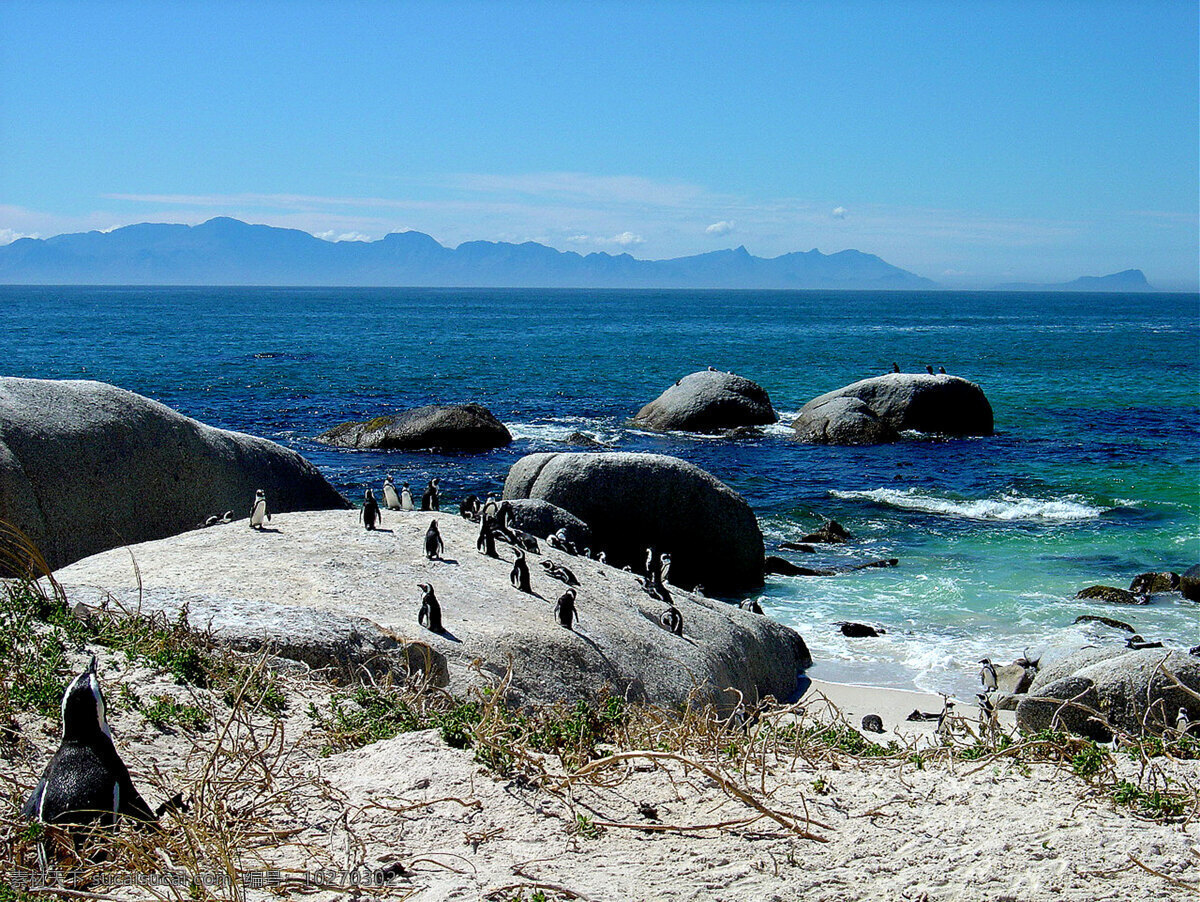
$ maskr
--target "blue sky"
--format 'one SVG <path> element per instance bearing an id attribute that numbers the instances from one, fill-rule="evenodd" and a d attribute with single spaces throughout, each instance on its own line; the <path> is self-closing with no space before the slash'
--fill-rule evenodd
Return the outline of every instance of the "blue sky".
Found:
<path id="1" fill-rule="evenodd" d="M 218 214 L 301 229 L 332 239 L 375 238 L 403 228 L 427 232 L 448 246 L 475 239 L 542 242 L 563 250 L 623 252 L 656 259 L 743 245 L 760 257 L 816 248 L 827 253 L 854 247 L 946 284 L 973 287 L 1014 280 L 1057 281 L 1139 267 L 1158 288 L 1197 289 L 1200 146 L 1197 4 L 1191 2 L 690 2 L 417 3 L 397 2 L 5 2 L 0 3 L 0 241 L 151 221 L 198 223 Z"/>

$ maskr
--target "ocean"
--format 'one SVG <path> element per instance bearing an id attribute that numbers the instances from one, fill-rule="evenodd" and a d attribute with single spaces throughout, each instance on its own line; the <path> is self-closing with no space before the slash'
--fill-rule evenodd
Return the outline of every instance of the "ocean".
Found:
<path id="1" fill-rule="evenodd" d="M 31 287 L 0 287 L 0 339 L 7 376 L 99 379 L 148 396 L 207 423 L 272 438 L 307 456 L 352 501 L 390 472 L 418 487 L 437 474 L 447 499 L 499 490 L 511 463 L 531 451 L 572 450 L 562 440 L 580 430 L 618 449 L 674 454 L 706 469 L 741 493 L 756 511 L 770 554 L 833 517 L 852 532 L 855 542 L 791 558 L 817 568 L 896 557 L 900 566 L 827 577 L 772 577 L 756 595 L 768 615 L 799 629 L 814 654 L 813 678 L 974 696 L 981 657 L 1004 662 L 1112 639 L 1113 630 L 1072 624 L 1079 614 L 1100 614 L 1129 622 L 1144 636 L 1184 649 L 1200 642 L 1200 606 L 1170 595 L 1136 608 L 1076 600 L 1076 591 L 1098 582 L 1125 587 L 1141 571 L 1184 569 L 1200 561 L 1200 299 L 1197 295 L 962 292 L 692 291 Z M 898 445 L 858 448 L 807 446 L 791 441 L 788 423 L 807 399 L 890 368 L 894 361 L 910 373 L 941 366 L 982 386 L 996 414 L 994 437 L 946 441 L 916 436 Z M 428 403 L 480 401 L 508 425 L 516 440 L 506 449 L 471 455 L 334 450 L 313 441 L 328 426 Z M 628 418 L 677 379 L 708 366 L 740 373 L 765 387 L 782 420 L 756 437 L 735 440 L 632 430 Z M 832 624 L 840 619 L 880 623 L 888 632 L 878 639 L 844 639 Z"/>

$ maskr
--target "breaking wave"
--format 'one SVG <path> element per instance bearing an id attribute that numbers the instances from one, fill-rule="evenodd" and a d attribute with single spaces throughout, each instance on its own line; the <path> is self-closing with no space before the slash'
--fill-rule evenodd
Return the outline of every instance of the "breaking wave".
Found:
<path id="1" fill-rule="evenodd" d="M 1069 495 L 1060 498 L 1042 499 L 1007 493 L 997 498 L 973 499 L 960 499 L 938 495 L 915 489 L 900 490 L 883 488 L 867 491 L 830 491 L 831 496 L 844 500 L 857 500 L 868 501 L 900 509 L 967 519 L 991 521 L 1072 522 L 1093 519 L 1112 509 L 1090 504 L 1078 496 Z"/>

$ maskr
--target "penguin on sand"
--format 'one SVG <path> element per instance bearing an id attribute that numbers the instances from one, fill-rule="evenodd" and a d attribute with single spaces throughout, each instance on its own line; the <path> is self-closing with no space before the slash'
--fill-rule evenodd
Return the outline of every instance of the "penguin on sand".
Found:
<path id="1" fill-rule="evenodd" d="M 437 526 L 437 520 L 432 520 L 427 530 L 424 540 L 424 546 L 427 559 L 432 560 L 436 558 L 441 558 L 444 547 L 443 541 Z"/>
<path id="2" fill-rule="evenodd" d="M 524 551 L 518 548 L 516 551 L 516 556 L 510 576 L 510 581 L 514 587 L 527 594 L 531 594 L 530 575 Z"/>
<path id="3" fill-rule="evenodd" d="M 373 531 L 376 527 L 377 522 L 382 523 L 382 516 L 372 488 L 366 489 L 363 507 L 360 511 L 360 518 L 368 531 Z"/>
<path id="4" fill-rule="evenodd" d="M 396 489 L 392 475 L 387 475 L 383 488 L 383 497 L 386 508 L 393 511 L 401 509 L 401 501 Z"/>
<path id="5" fill-rule="evenodd" d="M 267 502 L 264 490 L 258 488 L 250 513 L 250 527 L 262 530 L 263 528 L 264 519 L 268 522 L 272 519 L 267 506 Z"/>
<path id="6" fill-rule="evenodd" d="M 134 785 L 126 766 L 115 749 L 106 717 L 106 706 L 97 677 L 97 659 L 93 656 L 88 668 L 68 685 L 62 700 L 62 742 L 21 811 L 24 817 L 48 823 L 86 824 L 98 820 L 106 827 L 114 824 L 119 814 L 147 823 L 157 822 L 159 816 L 149 808 Z"/>
<path id="7" fill-rule="evenodd" d="M 410 488 L 408 482 L 403 482 L 401 490 L 401 510 L 406 511 L 414 511 L 414 505 Z"/>
<path id="8" fill-rule="evenodd" d="M 442 615 L 440 606 L 431 584 L 418 584 L 418 588 L 423 592 L 422 601 L 418 616 L 419 624 L 432 632 L 442 633 Z"/>
<path id="9" fill-rule="evenodd" d="M 568 629 L 573 629 L 573 625 L 576 618 L 576 610 L 575 606 L 576 590 L 569 588 L 558 600 L 555 607 L 555 614 L 558 624 Z"/>

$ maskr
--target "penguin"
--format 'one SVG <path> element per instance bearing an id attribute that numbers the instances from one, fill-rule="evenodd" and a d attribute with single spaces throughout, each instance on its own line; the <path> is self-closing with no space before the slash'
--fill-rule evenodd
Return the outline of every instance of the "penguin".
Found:
<path id="1" fill-rule="evenodd" d="M 576 611 L 575 607 L 576 591 L 569 587 L 558 600 L 555 607 L 555 615 L 559 625 L 572 630 L 576 617 Z"/>
<path id="2" fill-rule="evenodd" d="M 519 547 L 516 551 L 516 556 L 510 576 L 510 580 L 513 586 L 522 592 L 531 594 L 530 577 L 529 571 L 524 552 Z"/>
<path id="3" fill-rule="evenodd" d="M 440 511 L 440 504 L 439 481 L 436 477 L 431 480 L 422 496 L 421 505 L 421 511 Z"/>
<path id="4" fill-rule="evenodd" d="M 945 367 L 940 365 L 938 368 L 938 374 L 945 375 L 946 371 Z"/>
<path id="5" fill-rule="evenodd" d="M 648 547 L 645 562 L 645 572 L 648 577 L 655 580 L 659 571 L 659 560 L 652 547 Z"/>
<path id="6" fill-rule="evenodd" d="M 250 515 L 250 527 L 262 530 L 264 519 L 268 522 L 272 519 L 268 508 L 264 490 L 258 488 L 252 507 Z"/>
<path id="7" fill-rule="evenodd" d="M 417 584 L 423 593 L 421 605 L 418 616 L 418 623 L 432 632 L 442 633 L 442 615 L 440 605 L 435 595 L 432 585 L 428 584 Z"/>
<path id="8" fill-rule="evenodd" d="M 106 827 L 114 824 L 118 815 L 124 815 L 146 823 L 155 823 L 159 818 L 150 809 L 134 785 L 126 766 L 115 749 L 106 716 L 106 705 L 97 677 L 97 658 L 93 656 L 87 669 L 68 684 L 62 699 L 62 742 L 22 809 L 24 818 L 50 823 L 86 824 L 98 820 Z"/>
<path id="9" fill-rule="evenodd" d="M 202 525 L 204 527 L 210 527 L 219 524 L 221 521 L 220 517 L 214 515 L 207 518 Z"/>
<path id="10" fill-rule="evenodd" d="M 408 481 L 404 482 L 401 489 L 401 509 L 405 511 L 414 511 L 414 505 Z"/>
<path id="11" fill-rule="evenodd" d="M 664 586 L 668 583 L 671 566 L 671 558 L 669 554 L 663 553 L 660 558 L 659 563 L 657 579 L 660 586 Z"/>
<path id="12" fill-rule="evenodd" d="M 229 523 L 233 521 L 233 512 L 230 510 L 225 512 L 221 519 L 221 523 Z"/>
<path id="13" fill-rule="evenodd" d="M 892 373 L 900 373 L 901 371 L 897 362 L 893 362 L 892 367 Z"/>
<path id="14" fill-rule="evenodd" d="M 364 504 L 360 511 L 360 518 L 368 531 L 373 531 L 376 527 L 376 522 L 382 523 L 382 517 L 380 509 L 374 495 L 373 489 L 367 488 L 365 493 Z"/>
<path id="15" fill-rule="evenodd" d="M 383 490 L 383 496 L 385 505 L 387 509 L 393 511 L 401 509 L 401 502 L 395 486 L 392 475 L 388 475 L 385 479 Z"/>
<path id="16" fill-rule="evenodd" d="M 424 544 L 425 552 L 427 559 L 432 560 L 436 558 L 440 559 L 444 549 L 444 545 L 437 526 L 437 520 L 432 520 L 425 535 Z"/>
<path id="17" fill-rule="evenodd" d="M 763 610 L 755 598 L 747 598 L 740 603 L 739 607 L 743 610 L 759 615 L 763 615 Z M 702 595 L 702 591 L 696 594 Z"/>
<path id="18" fill-rule="evenodd" d="M 480 516 L 480 506 L 477 497 L 473 494 L 468 494 L 460 503 L 460 516 L 469 521 L 473 522 L 478 520 Z"/>
<path id="19" fill-rule="evenodd" d="M 705 597 L 705 587 L 701 584 L 697 584 L 693 587 L 692 592 L 693 594 L 699 597 Z"/>
<path id="20" fill-rule="evenodd" d="M 1164 647 L 1162 641 L 1151 641 L 1145 640 L 1142 636 L 1135 634 L 1127 639 L 1126 644 L 1128 648 L 1135 650 L 1162 648 Z"/>
<path id="21" fill-rule="evenodd" d="M 868 714 L 863 717 L 861 724 L 864 731 L 880 734 L 884 732 L 884 728 L 882 720 L 880 716 L 876 714 Z"/>
<path id="22" fill-rule="evenodd" d="M 569 586 L 578 586 L 579 582 L 574 573 L 566 567 L 560 564 L 545 559 L 540 562 L 542 567 L 546 570 L 547 575 L 553 578 L 564 582 Z"/>
<path id="23" fill-rule="evenodd" d="M 483 505 L 483 514 L 488 516 L 495 517 L 497 513 L 498 503 L 494 493 L 489 493 Z"/>
<path id="24" fill-rule="evenodd" d="M 997 676 L 994 665 L 987 657 L 978 662 L 982 665 L 980 676 L 982 684 L 986 691 L 990 692 L 997 689 Z"/>
<path id="25" fill-rule="evenodd" d="M 596 556 L 596 560 L 603 565 L 607 565 L 607 557 L 605 552 L 602 550 L 597 552 Z"/>
<path id="26" fill-rule="evenodd" d="M 492 558 L 498 558 L 499 556 L 496 550 L 495 539 L 495 533 L 493 527 L 493 519 L 486 514 L 481 517 L 481 528 L 480 533 L 477 539 L 477 550 Z"/>
<path id="27" fill-rule="evenodd" d="M 683 636 L 683 617 L 675 606 L 672 603 L 660 616 L 660 624 L 670 632 L 677 636 Z"/>
<path id="28" fill-rule="evenodd" d="M 996 709 L 989 693 L 979 693 L 976 695 L 979 705 L 979 725 L 982 731 L 993 731 L 997 728 L 998 724 Z"/>
<path id="29" fill-rule="evenodd" d="M 927 364 L 925 368 L 926 368 L 926 372 L 930 375 L 934 375 L 934 371 L 931 365 Z"/>
<path id="30" fill-rule="evenodd" d="M 1180 735 L 1183 736 L 1188 734 L 1191 721 L 1186 707 L 1180 707 L 1178 712 L 1175 726 Z"/>

